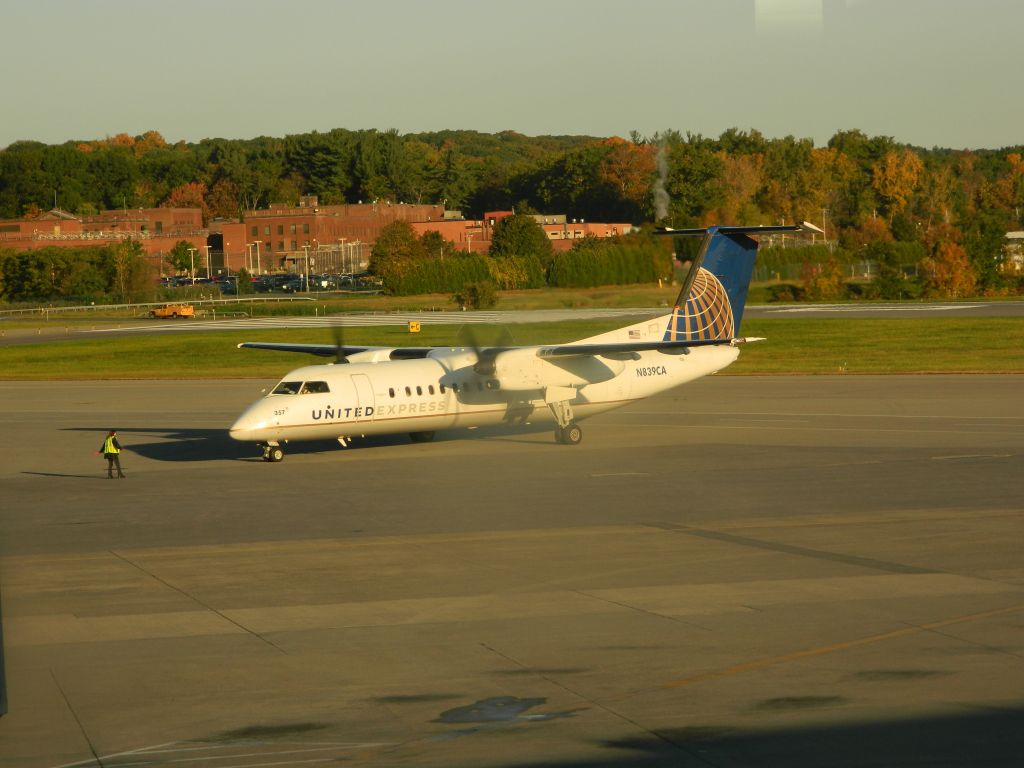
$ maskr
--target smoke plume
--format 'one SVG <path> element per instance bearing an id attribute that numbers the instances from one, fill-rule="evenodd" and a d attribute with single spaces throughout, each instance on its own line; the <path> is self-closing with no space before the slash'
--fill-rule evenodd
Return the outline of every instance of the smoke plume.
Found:
<path id="1" fill-rule="evenodd" d="M 653 199 L 655 211 L 655 221 L 661 221 L 668 218 L 670 198 L 666 190 L 666 186 L 668 171 L 668 165 L 666 148 L 664 144 L 660 144 L 658 150 L 656 158 L 657 176 L 653 191 Z"/>

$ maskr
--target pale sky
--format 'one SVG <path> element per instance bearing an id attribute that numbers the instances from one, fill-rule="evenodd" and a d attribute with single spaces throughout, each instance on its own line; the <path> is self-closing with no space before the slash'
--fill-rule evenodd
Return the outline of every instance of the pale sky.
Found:
<path id="1" fill-rule="evenodd" d="M 168 141 L 275 136 L 343 128 L 397 129 L 402 133 L 447 129 L 512 130 L 525 134 L 648 135 L 668 129 L 717 136 L 727 128 L 757 129 L 771 138 L 790 134 L 824 144 L 837 129 L 856 129 L 924 147 L 995 148 L 1024 143 L 1024 0 L 432 0 L 160 0 L 3 0 L 0 52 L 0 148 L 22 138 L 52 143 L 158 130 Z"/>

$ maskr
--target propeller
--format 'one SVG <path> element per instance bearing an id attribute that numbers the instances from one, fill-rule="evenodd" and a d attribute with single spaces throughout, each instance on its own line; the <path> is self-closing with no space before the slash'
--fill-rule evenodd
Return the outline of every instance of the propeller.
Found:
<path id="1" fill-rule="evenodd" d="M 465 345 L 472 348 L 477 359 L 473 367 L 476 373 L 483 376 L 493 376 L 495 372 L 496 356 L 506 348 L 514 344 L 514 339 L 508 328 L 503 326 L 493 345 L 485 347 L 481 345 L 476 328 L 470 325 L 463 325 L 458 334 L 459 341 Z"/>
<path id="2" fill-rule="evenodd" d="M 333 336 L 335 343 L 335 364 L 346 364 L 350 361 L 347 360 L 343 338 L 343 325 L 339 324 L 332 324 L 331 327 Z"/>

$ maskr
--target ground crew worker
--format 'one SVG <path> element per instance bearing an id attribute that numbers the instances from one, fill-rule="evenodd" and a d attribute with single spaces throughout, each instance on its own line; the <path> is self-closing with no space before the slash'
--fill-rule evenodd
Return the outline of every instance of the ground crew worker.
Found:
<path id="1" fill-rule="evenodd" d="M 117 434 L 116 430 L 111 430 L 108 434 L 103 443 L 100 451 L 107 460 L 108 464 L 108 479 L 114 479 L 113 471 L 116 465 L 118 479 L 126 477 L 122 471 L 119 458 L 121 447 L 117 439 Z"/>

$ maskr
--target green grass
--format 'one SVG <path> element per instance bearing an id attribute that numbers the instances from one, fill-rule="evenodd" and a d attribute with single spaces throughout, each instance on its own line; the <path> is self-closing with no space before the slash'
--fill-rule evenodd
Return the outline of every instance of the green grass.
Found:
<path id="1" fill-rule="evenodd" d="M 861 319 L 748 319 L 743 326 L 744 336 L 766 336 L 768 340 L 745 348 L 745 354 L 729 369 L 730 373 L 782 374 L 787 373 L 983 373 L 1024 372 L 1024 320 L 1017 318 L 926 318 L 882 319 L 865 318 Z"/>
<path id="2" fill-rule="evenodd" d="M 731 374 L 912 373 L 1024 372 L 1024 320 L 1013 318 L 928 318 L 920 319 L 747 319 L 742 330 L 745 336 L 766 336 L 768 341 L 745 345 L 739 361 L 726 370 Z M 65 340 L 42 344 L 0 347 L 0 380 L 105 379 L 276 378 L 293 368 L 326 360 L 307 355 L 235 349 L 240 341 L 277 341 L 307 343 L 333 343 L 324 328 L 225 332 L 178 332 L 165 334 Z M 409 334 L 404 327 L 351 328 L 345 331 L 345 343 L 355 345 L 426 346 L 459 344 L 459 326 L 427 326 L 418 334 Z M 624 325 L 626 321 L 613 319 L 515 325 L 510 327 L 516 344 L 558 343 L 589 336 Z M 495 341 L 494 332 L 479 327 L 481 345 Z"/>

